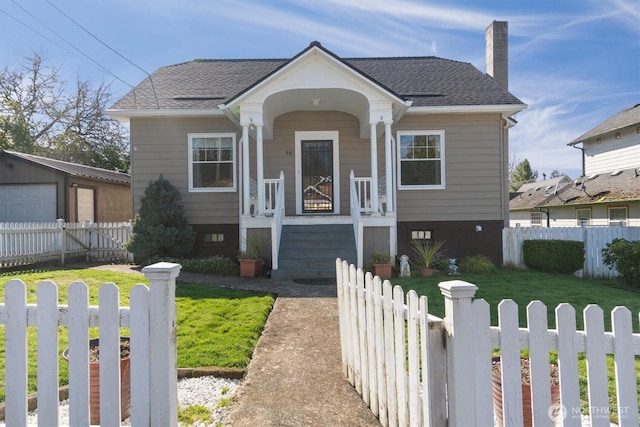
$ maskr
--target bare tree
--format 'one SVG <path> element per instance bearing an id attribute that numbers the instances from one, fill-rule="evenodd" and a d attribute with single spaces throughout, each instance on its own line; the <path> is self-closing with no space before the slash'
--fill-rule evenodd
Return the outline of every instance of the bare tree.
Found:
<path id="1" fill-rule="evenodd" d="M 129 166 L 127 131 L 121 124 L 105 115 L 103 111 L 112 102 L 108 86 L 104 82 L 94 88 L 87 82 L 78 80 L 74 88 L 70 90 L 60 76 L 59 69 L 53 66 L 48 67 L 44 65 L 41 55 L 34 52 L 33 56 L 25 58 L 25 63 L 14 70 L 5 67 L 0 74 L 0 147 L 18 151 L 112 170 L 127 171 Z"/>

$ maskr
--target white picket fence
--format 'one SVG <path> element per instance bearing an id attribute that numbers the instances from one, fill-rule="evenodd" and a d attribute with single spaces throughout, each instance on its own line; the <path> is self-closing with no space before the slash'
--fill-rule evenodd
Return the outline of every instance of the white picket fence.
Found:
<path id="1" fill-rule="evenodd" d="M 106 261 L 132 261 L 131 255 L 126 249 L 126 244 L 131 233 L 131 222 L 115 223 L 66 223 L 63 219 L 55 222 L 39 223 L 0 223 L 0 267 L 26 265 L 38 262 L 59 260 L 63 265 L 66 257 L 75 256 L 84 256 L 87 260 Z"/>
<path id="2" fill-rule="evenodd" d="M 611 270 L 604 264 L 601 251 L 615 238 L 623 238 L 627 240 L 640 240 L 640 227 L 612 226 L 603 227 L 597 226 L 569 227 L 519 227 L 503 229 L 503 263 L 523 266 L 523 241 L 528 240 L 548 240 L 552 239 L 580 241 L 584 242 L 585 250 L 585 259 L 584 268 L 578 272 L 577 276 L 604 279 L 612 279 L 619 275 L 615 269 Z"/>
<path id="3" fill-rule="evenodd" d="M 558 421 L 565 426 L 581 426 L 578 374 L 578 353 L 586 352 L 588 383 L 588 404 L 591 427 L 609 426 L 609 411 L 617 411 L 619 426 L 638 426 L 638 400 L 636 384 L 635 356 L 640 355 L 640 334 L 633 333 L 632 313 L 625 307 L 616 307 L 611 314 L 612 332 L 605 332 L 602 308 L 593 304 L 584 309 L 584 331 L 576 330 L 575 310 L 568 303 L 556 307 L 556 329 L 548 329 L 547 308 L 539 300 L 527 306 L 527 328 L 520 328 L 517 305 L 509 299 L 499 304 L 499 326 L 490 326 L 489 304 L 481 299 L 473 300 L 477 286 L 458 280 L 439 283 L 445 302 L 445 319 L 440 319 L 428 314 L 428 300 L 411 290 L 406 295 L 399 286 L 395 287 L 338 259 L 336 265 L 343 373 L 384 426 L 484 426 L 495 425 L 492 397 L 492 349 L 501 349 L 503 419 L 506 426 L 523 425 L 523 409 L 520 364 L 521 349 L 529 349 L 534 426 L 551 426 L 553 421 L 549 413 L 559 409 Z M 558 351 L 561 408 L 554 409 L 551 402 L 549 364 L 550 350 Z M 612 354 L 615 360 L 616 407 L 609 405 L 606 354 Z"/>
<path id="4" fill-rule="evenodd" d="M 120 328 L 130 328 L 131 426 L 177 426 L 177 393 L 175 323 L 175 280 L 181 268 L 179 264 L 159 263 L 142 269 L 150 285 L 136 285 L 130 292 L 130 307 L 119 307 L 119 291 L 116 285 L 108 282 L 99 289 L 99 306 L 88 306 L 88 286 L 80 281 L 69 286 L 68 305 L 58 305 L 58 288 L 51 280 L 40 283 L 37 289 L 37 304 L 27 304 L 25 283 L 18 279 L 9 281 L 5 287 L 5 301 L 0 306 L 0 325 L 4 325 L 6 382 L 4 386 L 6 397 L 5 422 L 7 426 L 27 426 L 27 326 L 37 327 L 37 404 L 38 426 L 59 426 L 58 394 L 59 382 L 58 362 L 61 350 L 58 346 L 58 326 L 68 327 L 69 348 L 69 425 L 88 426 L 90 417 L 89 400 L 89 327 L 100 327 L 100 425 L 121 425 L 120 391 Z"/>

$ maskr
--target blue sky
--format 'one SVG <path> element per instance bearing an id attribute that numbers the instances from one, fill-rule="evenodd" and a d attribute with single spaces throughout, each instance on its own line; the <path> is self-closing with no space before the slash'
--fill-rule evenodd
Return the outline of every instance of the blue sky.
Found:
<path id="1" fill-rule="evenodd" d="M 143 70 L 151 72 L 161 66 L 202 58 L 290 58 L 315 40 L 342 57 L 385 56 L 435 56 L 468 62 L 485 72 L 484 29 L 493 20 L 509 21 L 509 56 L 510 90 L 530 107 L 517 115 L 518 125 L 510 131 L 510 149 L 512 160 L 527 159 L 540 176 L 557 169 L 573 178 L 581 174 L 581 153 L 566 144 L 616 113 L 640 102 L 640 2 L 633 0 L 500 0 L 493 1 L 329 0 L 318 1 L 286 0 L 269 1 L 247 0 L 0 0 L 0 67 L 16 68 L 33 51 L 42 52 L 49 64 L 60 67 L 64 78 L 71 82 L 76 79 L 111 82 L 111 91 L 117 99 L 143 79 L 146 74 L 97 41 L 54 8 L 52 4 Z"/>

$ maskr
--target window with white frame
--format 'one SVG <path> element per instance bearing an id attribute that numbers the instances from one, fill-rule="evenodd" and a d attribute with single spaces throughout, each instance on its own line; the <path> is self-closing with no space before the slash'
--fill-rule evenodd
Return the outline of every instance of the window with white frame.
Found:
<path id="1" fill-rule="evenodd" d="M 542 212 L 538 211 L 534 211 L 536 212 L 531 212 L 531 226 L 536 226 L 541 227 L 542 225 Z"/>
<path id="2" fill-rule="evenodd" d="M 398 188 L 403 189 L 442 189 L 445 185 L 445 167 L 444 163 L 445 143 L 444 130 L 436 130 L 426 131 L 398 131 Z"/>
<path id="3" fill-rule="evenodd" d="M 591 223 L 591 209 L 585 208 L 587 209 L 576 209 L 576 215 L 577 225 L 581 226 L 582 225 L 590 225 Z"/>
<path id="4" fill-rule="evenodd" d="M 207 133 L 188 134 L 189 146 L 188 160 L 189 164 L 189 190 L 196 192 L 236 191 L 235 141 L 236 135 L 232 133 L 219 134 Z"/>
<path id="5" fill-rule="evenodd" d="M 608 209 L 609 219 L 609 225 L 625 225 L 627 221 L 627 207 L 613 207 Z"/>

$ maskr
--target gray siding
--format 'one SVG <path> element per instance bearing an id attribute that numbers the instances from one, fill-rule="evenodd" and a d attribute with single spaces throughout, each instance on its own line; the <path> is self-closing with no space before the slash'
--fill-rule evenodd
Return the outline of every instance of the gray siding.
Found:
<path id="1" fill-rule="evenodd" d="M 394 133 L 399 130 L 445 130 L 445 189 L 437 190 L 399 190 L 397 196 L 398 221 L 425 221 L 504 220 L 503 198 L 506 182 L 506 148 L 502 140 L 501 118 L 499 114 L 444 114 L 440 115 L 407 115 L 394 128 Z"/>
<path id="2" fill-rule="evenodd" d="M 130 127 L 132 152 L 132 192 L 134 216 L 140 208 L 140 201 L 148 184 L 162 174 L 181 192 L 184 209 L 188 222 L 195 224 L 230 224 L 238 222 L 238 192 L 217 193 L 213 192 L 188 192 L 188 134 L 200 132 L 236 132 L 236 142 L 240 142 L 241 132 L 226 118 L 132 118 Z"/>

